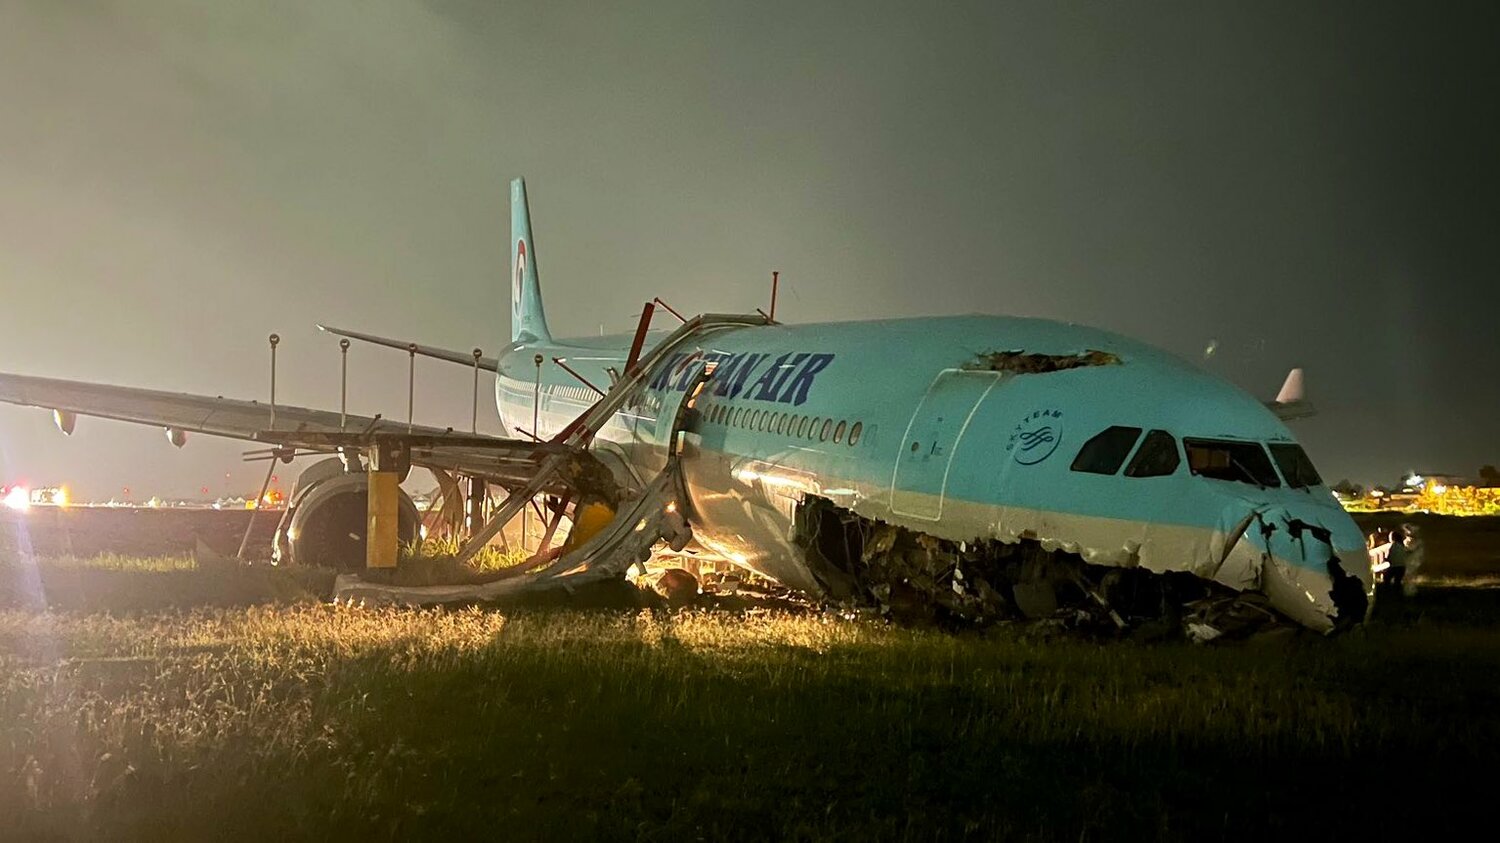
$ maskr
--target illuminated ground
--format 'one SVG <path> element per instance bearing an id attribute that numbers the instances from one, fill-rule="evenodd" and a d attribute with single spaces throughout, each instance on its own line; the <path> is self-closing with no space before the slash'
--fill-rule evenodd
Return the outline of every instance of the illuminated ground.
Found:
<path id="1" fill-rule="evenodd" d="M 1439 835 L 1489 803 L 1488 779 L 1467 774 L 1499 750 L 1500 592 L 1473 588 L 1429 592 L 1364 632 L 1341 640 L 1211 648 L 1036 641 L 1018 626 L 961 636 L 805 615 L 659 614 L 638 611 L 378 612 L 305 600 L 319 580 L 283 572 L 199 571 L 186 564 L 116 560 L 43 566 L 44 579 L 86 611 L 0 610 L 0 838 L 176 839 L 459 835 L 468 838 L 1039 839 L 1212 838 L 1275 834 L 1298 839 L 1416 830 Z M 199 602 L 209 593 L 226 602 L 280 601 L 270 605 L 106 613 L 96 610 Z M 12 585 L 31 569 L 12 562 L 0 569 Z"/>
<path id="2" fill-rule="evenodd" d="M 1387 603 L 1370 627 L 1346 638 L 1213 647 L 1042 640 L 1022 625 L 957 636 L 813 614 L 543 609 L 444 612 L 375 611 L 321 604 L 331 578 L 321 571 L 197 566 L 188 559 L 109 555 L 31 564 L 0 554 L 0 838 L 174 839 L 456 835 L 512 838 L 1193 839 L 1279 835 L 1288 839 L 1453 830 L 1490 803 L 1487 770 L 1500 743 L 1500 589 L 1475 587 L 1500 576 L 1500 520 L 1427 519 L 1430 574 L 1444 582 L 1400 606 Z"/>

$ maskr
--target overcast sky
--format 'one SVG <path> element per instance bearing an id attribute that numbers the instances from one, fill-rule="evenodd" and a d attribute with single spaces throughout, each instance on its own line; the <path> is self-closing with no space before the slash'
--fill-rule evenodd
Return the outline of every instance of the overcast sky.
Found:
<path id="1" fill-rule="evenodd" d="M 1500 65 L 1485 5 L 1341 3 L 841 3 L 305 2 L 0 0 L 0 370 L 258 399 L 267 394 L 266 333 L 281 333 L 280 401 L 337 409 L 338 352 L 317 321 L 492 353 L 507 336 L 507 180 L 527 177 L 549 318 L 555 335 L 629 330 L 643 300 L 658 294 L 683 311 L 743 311 L 766 303 L 770 270 L 783 272 L 782 316 L 794 322 L 973 312 L 1051 317 L 1118 330 L 1176 352 L 1268 398 L 1291 366 L 1303 365 L 1320 416 L 1293 424 L 1327 477 L 1383 482 L 1408 469 L 1467 473 L 1500 459 L 1496 245 L 1500 224 Z M 65 440 L 45 412 L 0 406 L 0 481 L 68 482 L 84 496 L 245 492 L 264 469 L 238 460 L 246 444 L 197 437 L 178 453 L 157 430 L 87 419 Z M 403 354 L 358 347 L 351 355 L 351 411 L 405 415 Z M 432 361 L 418 364 L 418 422 L 467 425 L 470 374 Z M 480 426 L 496 429 L 491 398 Z"/>

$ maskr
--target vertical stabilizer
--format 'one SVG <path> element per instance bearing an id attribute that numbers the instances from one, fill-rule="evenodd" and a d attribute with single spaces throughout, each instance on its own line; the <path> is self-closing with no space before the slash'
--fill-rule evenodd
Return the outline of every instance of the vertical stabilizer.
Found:
<path id="1" fill-rule="evenodd" d="M 511 310 L 512 342 L 549 342 L 551 337 L 546 324 L 540 288 L 535 247 L 531 228 L 528 203 L 524 179 L 518 178 L 511 182 L 511 248 L 512 263 Z"/>

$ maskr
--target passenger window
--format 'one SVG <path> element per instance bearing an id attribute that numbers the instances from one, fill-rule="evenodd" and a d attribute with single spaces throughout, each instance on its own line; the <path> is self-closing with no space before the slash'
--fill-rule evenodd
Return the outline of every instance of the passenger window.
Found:
<path id="1" fill-rule="evenodd" d="M 820 417 L 814 417 L 808 434 L 809 439 L 816 439 L 820 424 L 822 420 Z"/>
<path id="2" fill-rule="evenodd" d="M 862 422 L 856 421 L 850 429 L 847 442 L 851 446 L 856 445 L 862 433 Z"/>
<path id="3" fill-rule="evenodd" d="M 778 435 L 784 435 L 790 419 L 786 414 L 778 414 L 777 421 L 777 429 L 776 431 Z"/>
<path id="4" fill-rule="evenodd" d="M 819 441 L 827 441 L 833 424 L 831 419 L 825 419 L 821 428 L 819 436 Z"/>
<path id="5" fill-rule="evenodd" d="M 810 422 L 809 418 L 805 416 L 799 416 L 798 419 L 796 435 L 800 438 L 806 436 L 808 427 Z"/>
<path id="6" fill-rule="evenodd" d="M 1175 439 L 1168 432 L 1161 430 L 1151 430 L 1146 436 L 1140 448 L 1124 472 L 1127 477 L 1147 477 L 1168 476 L 1175 472 L 1180 463 L 1180 456 Z"/>
<path id="7" fill-rule="evenodd" d="M 1190 471 L 1195 475 L 1217 480 L 1245 483 L 1262 487 L 1280 487 L 1280 482 L 1265 451 L 1259 443 L 1253 442 L 1185 438 L 1183 442 L 1187 455 Z"/>
<path id="8" fill-rule="evenodd" d="M 1141 434 L 1141 429 L 1137 427 L 1112 426 L 1086 441 L 1071 465 L 1071 470 L 1080 472 L 1111 475 L 1117 472 Z"/>
<path id="9" fill-rule="evenodd" d="M 846 422 L 842 420 L 836 426 L 833 435 L 833 441 L 836 443 L 840 443 L 846 428 Z"/>

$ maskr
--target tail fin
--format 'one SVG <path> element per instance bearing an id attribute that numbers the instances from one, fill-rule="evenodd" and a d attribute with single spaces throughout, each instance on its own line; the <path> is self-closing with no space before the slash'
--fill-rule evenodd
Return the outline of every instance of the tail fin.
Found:
<path id="1" fill-rule="evenodd" d="M 512 341 L 550 342 L 551 338 L 546 323 L 540 289 L 534 241 L 532 235 L 524 179 L 518 178 L 511 182 L 512 273 L 511 306 Z"/>
<path id="2" fill-rule="evenodd" d="M 1302 368 L 1292 368 L 1275 400 L 1279 403 L 1291 403 L 1305 400 L 1304 374 Z"/>
<path id="3" fill-rule="evenodd" d="M 1266 406 L 1282 420 L 1287 421 L 1316 415 L 1316 409 L 1305 397 L 1304 374 L 1302 368 L 1293 368 L 1289 373 L 1277 396 L 1273 401 L 1265 402 Z"/>

